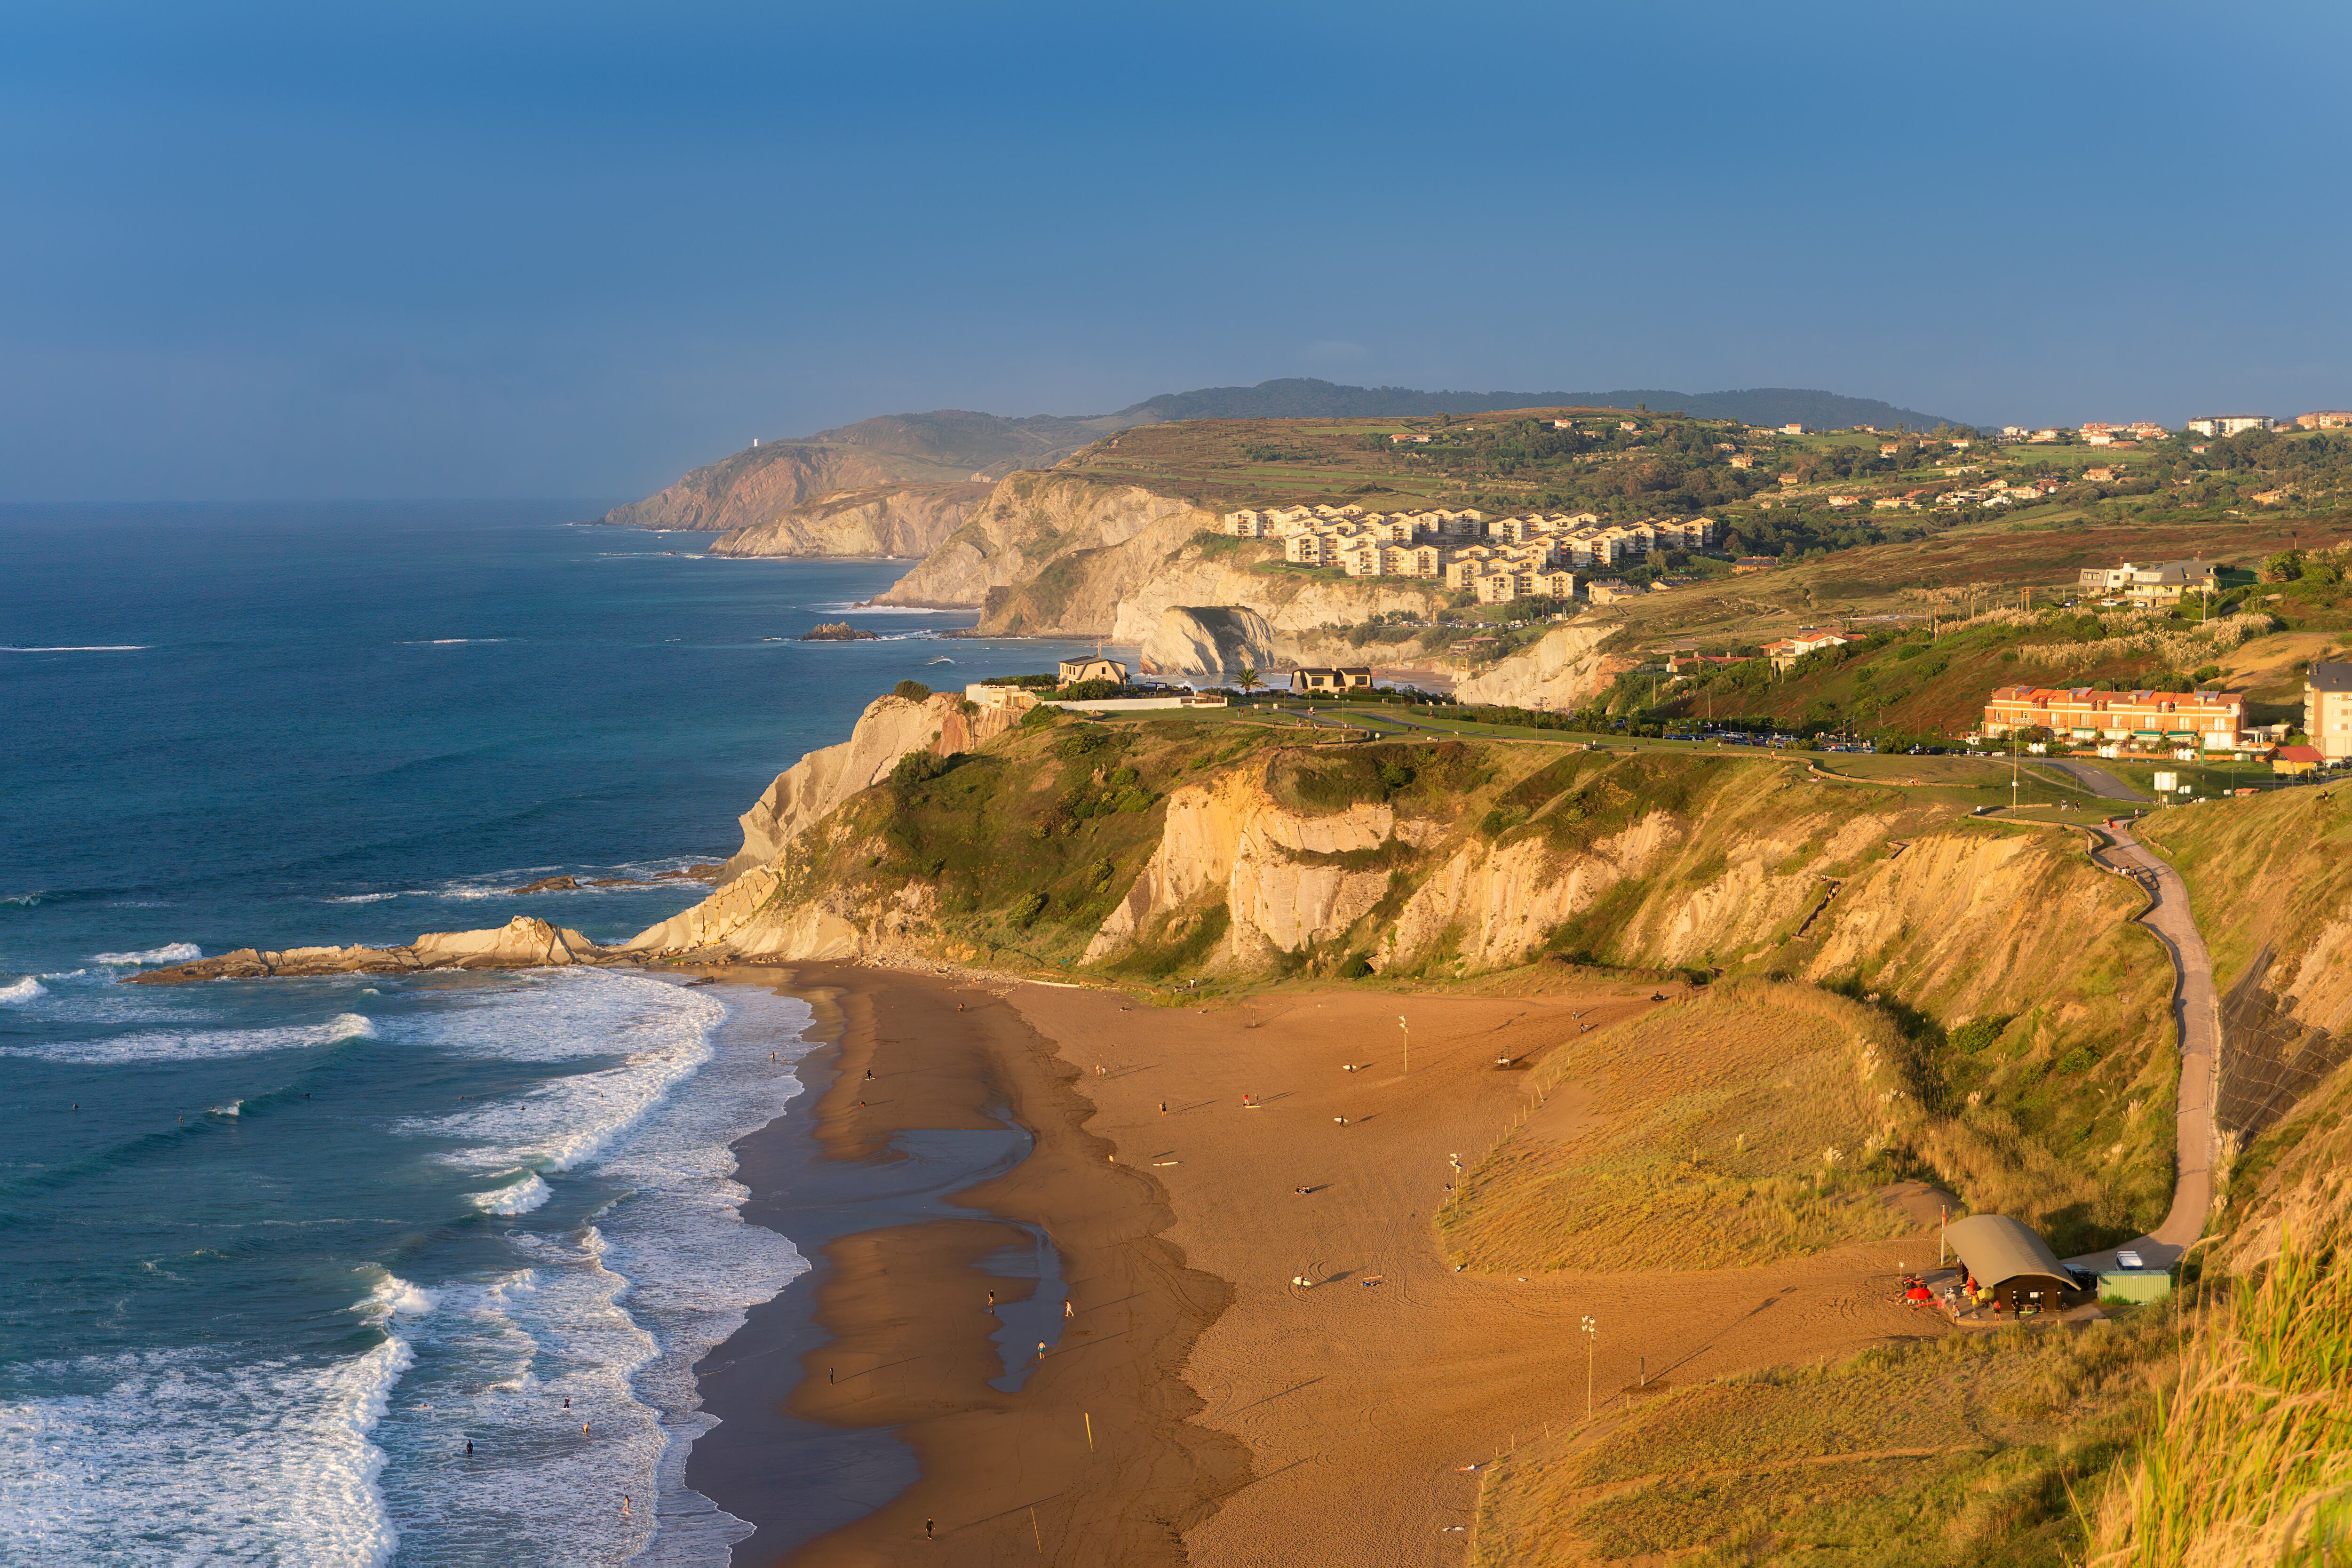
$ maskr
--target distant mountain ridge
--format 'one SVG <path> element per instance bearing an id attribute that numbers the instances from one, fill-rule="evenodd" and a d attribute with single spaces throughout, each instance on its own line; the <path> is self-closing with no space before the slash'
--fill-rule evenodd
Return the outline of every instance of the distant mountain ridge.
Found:
<path id="1" fill-rule="evenodd" d="M 1111 416 L 1125 424 L 1208 418 L 1401 417 L 1482 413 L 1525 407 L 1591 406 L 1678 411 L 1696 416 L 1774 426 L 1793 422 L 1822 427 L 1906 426 L 1922 430 L 1961 422 L 1872 399 L 1851 397 L 1822 390 L 1771 387 L 1696 394 L 1663 389 L 1620 389 L 1599 392 L 1426 392 L 1399 387 L 1360 387 L 1309 378 L 1284 378 L 1245 386 L 1209 388 L 1148 398 Z"/>
<path id="2" fill-rule="evenodd" d="M 1635 407 L 1770 426 L 1797 422 L 1821 428 L 1866 424 L 1928 430 L 1948 420 L 1883 402 L 1807 389 L 1765 388 L 1693 395 L 1662 389 L 1622 389 L 1605 392 L 1468 393 L 1345 385 L 1312 378 L 1282 378 L 1247 386 L 1206 388 L 1159 395 L 1108 415 L 1013 417 L 955 409 L 880 416 L 804 437 L 757 445 L 691 471 L 660 493 L 610 511 L 603 521 L 631 526 L 731 533 L 799 541 L 809 553 L 922 552 L 950 531 L 969 501 L 957 488 L 1028 469 L 1044 469 L 1122 428 L 1185 420 L 1230 418 L 1413 417 L 1535 407 Z M 853 491 L 874 492 L 854 517 L 829 501 Z"/>

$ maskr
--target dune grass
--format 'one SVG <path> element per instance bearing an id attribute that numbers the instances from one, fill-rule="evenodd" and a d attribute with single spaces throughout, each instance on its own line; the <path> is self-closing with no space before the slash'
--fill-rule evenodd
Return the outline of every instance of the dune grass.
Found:
<path id="1" fill-rule="evenodd" d="M 2087 1563 L 2094 1568 L 2146 1568 L 2263 1563 L 2313 1568 L 2352 1562 L 2352 1251 L 2338 1244 L 2352 1213 L 2352 1183 L 2339 1168 L 2300 1188 L 2275 1234 L 2276 1252 L 2232 1282 L 2226 1297 L 2201 1317 L 2160 1403 L 2157 1426 L 2096 1510 Z"/>
<path id="2" fill-rule="evenodd" d="M 2025 1329 L 1876 1348 L 1836 1365 L 1767 1371 L 1664 1394 L 1619 1422 L 1523 1446 L 1495 1467 L 1481 1492 L 1471 1561 L 1480 1568 L 1536 1568 L 1633 1560 L 1714 1563 L 1833 1563 L 1930 1568 L 1942 1564 L 2058 1564 L 2077 1554 L 2084 1527 L 2069 1498 L 2106 1468 L 2149 1405 L 2143 1365 L 2167 1337 L 2163 1314 L 2076 1333 Z"/>
<path id="3" fill-rule="evenodd" d="M 1689 1268 L 1764 1262 L 1853 1240 L 1901 1235 L 1909 1226 L 1874 1191 L 1899 1174 L 1887 1152 L 1916 1110 L 1900 1069 L 1902 1044 L 1876 1010 L 1807 986 L 1753 981 L 1720 985 L 1694 1001 L 1557 1047 L 1533 1074 L 1530 1114 L 1466 1174 L 1437 1221 L 1450 1261 L 1486 1270 Z"/>

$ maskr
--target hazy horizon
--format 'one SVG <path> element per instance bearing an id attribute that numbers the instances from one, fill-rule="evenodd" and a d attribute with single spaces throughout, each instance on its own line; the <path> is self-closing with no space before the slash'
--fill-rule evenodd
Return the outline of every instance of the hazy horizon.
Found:
<path id="1" fill-rule="evenodd" d="M 1433 390 L 1812 387 L 1996 425 L 2352 406 L 2352 330 L 2330 289 L 2351 226 L 2324 162 L 2350 113 L 2335 79 L 2352 17 L 2306 4 L 2243 18 L 2166 4 L 2116 16 L 1998 5 L 1958 17 L 1861 7 L 1490 8 L 1465 19 L 1395 5 L 1108 14 L 1065 5 L 985 15 L 919 4 L 842 12 L 697 3 L 665 8 L 417 5 L 357 17 L 270 3 L 203 14 L 124 0 L 15 17 L 0 61 L 11 147 L 0 329 L 0 500 L 24 502 L 635 497 L 743 445 L 900 411 L 1103 414 L 1159 394 L 1295 375 Z"/>

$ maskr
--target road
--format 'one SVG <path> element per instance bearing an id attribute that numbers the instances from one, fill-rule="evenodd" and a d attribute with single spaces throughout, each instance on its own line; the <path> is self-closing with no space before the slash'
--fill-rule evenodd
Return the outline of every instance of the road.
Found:
<path id="1" fill-rule="evenodd" d="M 2203 1234 L 2212 1198 L 2212 1162 L 2217 1141 L 2213 1122 L 2221 1026 L 2210 955 L 2191 913 L 2186 886 L 2176 871 L 2123 828 L 2110 828 L 2116 844 L 2095 856 L 2102 864 L 2135 878 L 2153 900 L 2138 920 L 2157 935 L 2170 954 L 2176 972 L 2173 1009 L 2180 1052 L 2177 1122 L 2178 1177 L 2170 1211 L 2155 1231 L 2130 1243 L 2149 1268 L 2168 1268 Z M 2067 1260 L 2093 1270 L 2114 1267 L 2114 1248 Z"/>
<path id="2" fill-rule="evenodd" d="M 2152 798 L 2134 789 L 2114 774 L 2095 765 L 2061 758 L 2035 758 L 2036 764 L 2060 771 L 2074 778 L 2094 794 L 2106 798 L 2144 803 Z"/>

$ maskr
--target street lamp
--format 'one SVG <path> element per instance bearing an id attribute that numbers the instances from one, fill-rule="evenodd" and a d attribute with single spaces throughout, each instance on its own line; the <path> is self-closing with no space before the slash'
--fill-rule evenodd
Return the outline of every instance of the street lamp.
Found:
<path id="1" fill-rule="evenodd" d="M 1581 1331 L 1588 1338 L 1588 1423 L 1594 1417 L 1594 1356 L 1597 1344 L 1597 1326 L 1594 1319 L 1588 1315 L 1581 1319 Z"/>

